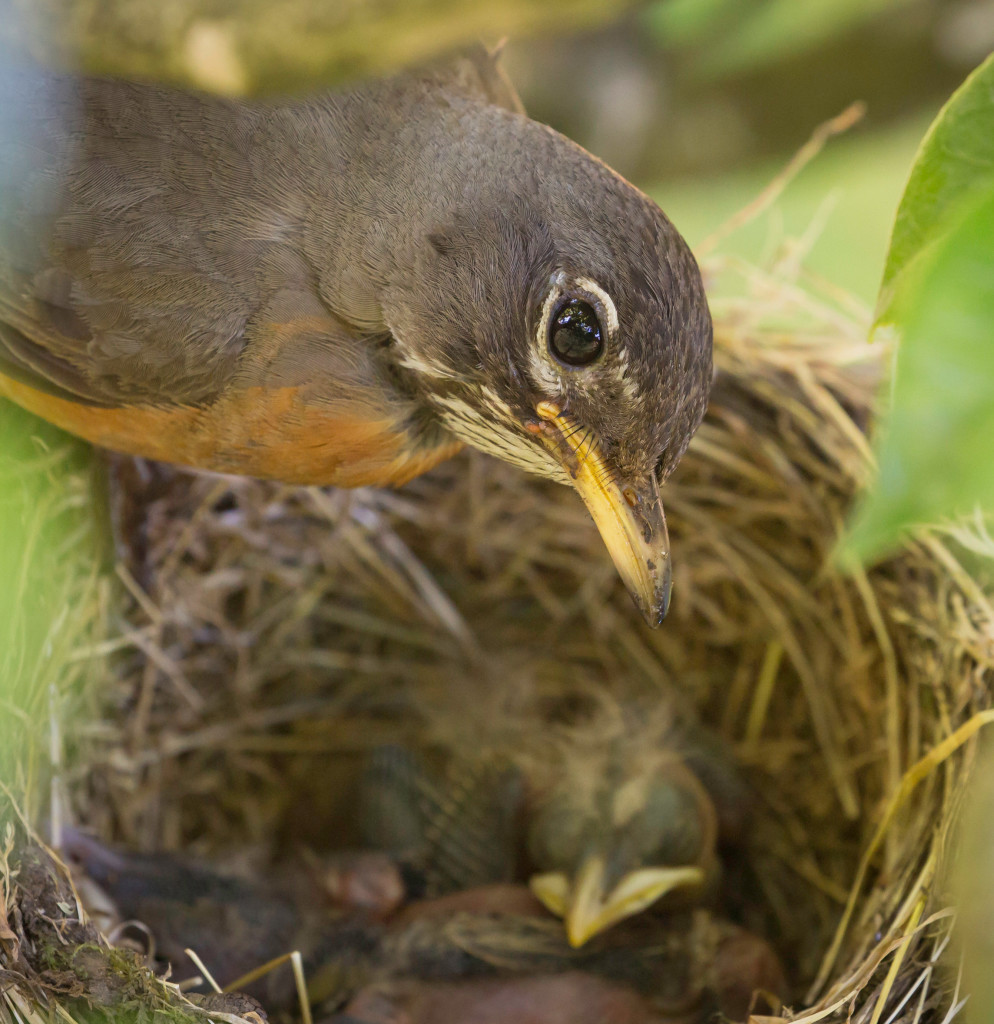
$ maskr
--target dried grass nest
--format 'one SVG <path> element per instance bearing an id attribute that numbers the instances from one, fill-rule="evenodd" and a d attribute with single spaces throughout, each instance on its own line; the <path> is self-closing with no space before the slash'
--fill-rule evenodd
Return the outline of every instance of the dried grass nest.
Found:
<path id="1" fill-rule="evenodd" d="M 101 714 L 91 725 L 67 727 L 71 757 L 60 778 L 73 818 L 107 839 L 140 848 L 262 855 L 320 838 L 348 818 L 347 781 L 366 748 L 399 737 L 487 746 L 501 718 L 561 697 L 580 678 L 623 700 L 675 700 L 691 706 L 732 746 L 760 797 L 747 856 L 762 895 L 741 915 L 781 950 L 795 985 L 789 1020 L 875 1022 L 940 1019 L 954 1000 L 955 972 L 939 964 L 952 924 L 941 882 L 947 841 L 973 757 L 972 734 L 994 686 L 994 612 L 969 562 L 992 547 L 978 529 L 922 530 L 898 555 L 864 575 L 840 576 L 829 559 L 848 507 L 871 461 L 864 433 L 876 393 L 882 352 L 866 343 L 866 318 L 858 311 L 750 269 L 744 296 L 715 303 L 717 380 L 708 418 L 665 493 L 676 563 L 672 617 L 655 633 L 643 628 L 576 496 L 474 453 L 466 453 L 399 491 L 339 492 L 166 472 L 140 485 L 141 509 L 123 509 L 139 548 L 114 595 L 99 587 L 107 634 L 77 658 L 104 659 L 109 680 L 99 695 Z M 0 1015 L 13 1022 L 69 996 L 8 975 Z M 8 916 L 18 897 L 18 873 L 6 866 Z"/>

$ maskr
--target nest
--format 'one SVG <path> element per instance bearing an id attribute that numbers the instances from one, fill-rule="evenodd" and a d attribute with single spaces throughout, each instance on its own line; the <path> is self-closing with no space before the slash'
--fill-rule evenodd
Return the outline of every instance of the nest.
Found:
<path id="1" fill-rule="evenodd" d="M 864 315 L 747 269 L 745 296 L 715 303 L 717 380 L 709 416 L 664 494 L 675 557 L 674 601 L 664 629 L 644 629 L 576 495 L 469 451 L 398 491 L 335 492 L 143 467 L 116 491 L 134 550 L 115 566 L 120 592 L 100 602 L 103 638 L 74 652 L 75 663 L 102 664 L 101 715 L 70 731 L 68 764 L 57 780 L 74 818 L 105 838 L 145 850 L 176 850 L 262 862 L 300 844 L 350 843 L 351 778 L 370 747 L 395 740 L 490 750 L 504 741 L 503 723 L 560 714 L 580 683 L 618 701 L 692 708 L 733 748 L 759 798 L 744 859 L 750 885 L 737 914 L 781 951 L 793 986 L 788 1019 L 867 1022 L 938 1019 L 954 1001 L 955 972 L 941 962 L 953 921 L 942 884 L 945 851 L 973 754 L 973 736 L 994 685 L 994 618 L 975 563 L 993 547 L 978 526 L 919 531 L 896 556 L 868 572 L 838 573 L 831 555 L 853 497 L 867 477 L 870 458 L 865 432 L 877 391 L 882 351 L 867 344 Z M 11 1016 L 13 992 L 41 1001 L 64 998 L 35 986 L 8 988 L 0 1012 Z M 8 904 L 16 900 L 16 879 L 8 875 Z"/>

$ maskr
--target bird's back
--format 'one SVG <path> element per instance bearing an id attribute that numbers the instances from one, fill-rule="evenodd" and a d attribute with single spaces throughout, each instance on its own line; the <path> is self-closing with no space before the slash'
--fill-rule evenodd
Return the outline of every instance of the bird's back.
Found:
<path id="1" fill-rule="evenodd" d="M 45 88 L 14 96 L 13 117 L 5 117 L 2 180 L 6 182 L 0 243 L 0 319 L 25 339 L 6 338 L 8 359 L 45 371 L 37 349 L 65 364 L 61 380 L 53 361 L 49 379 L 83 399 L 111 404 L 148 401 L 193 404 L 212 396 L 233 371 L 255 313 L 278 291 L 306 290 L 310 271 L 304 253 L 304 228 L 308 211 L 306 163 L 316 135 L 324 139 L 323 156 L 334 152 L 335 116 L 329 105 L 319 123 L 301 126 L 287 108 L 251 106 L 174 90 L 108 80 L 48 78 Z M 336 198 L 325 196 L 331 216 Z"/>
<path id="2" fill-rule="evenodd" d="M 378 230 L 377 181 L 394 173 L 391 132 L 406 108 L 443 94 L 480 104 L 515 101 L 483 51 L 442 67 L 303 101 L 239 102 L 144 84 L 50 75 L 31 68 L 4 72 L 0 122 L 0 392 L 59 424 L 107 447 L 213 468 L 315 482 L 388 482 L 410 476 L 437 460 L 401 438 L 409 411 L 383 375 L 369 338 L 385 334 L 376 295 L 378 267 L 370 252 Z M 310 446 L 313 465 L 292 464 Z M 365 465 L 359 474 L 347 472 L 348 464 Z"/>

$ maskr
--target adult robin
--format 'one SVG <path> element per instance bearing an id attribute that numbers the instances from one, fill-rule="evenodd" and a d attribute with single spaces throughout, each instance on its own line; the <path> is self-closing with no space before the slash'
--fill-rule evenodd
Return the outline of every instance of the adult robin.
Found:
<path id="1" fill-rule="evenodd" d="M 112 80 L 5 74 L 0 128 L 0 393 L 65 429 L 110 449 L 216 471 L 343 487 L 402 484 L 467 444 L 578 489 L 636 603 L 652 626 L 665 616 L 670 592 L 669 546 L 658 486 L 674 468 L 704 414 L 711 380 L 711 323 L 698 268 L 684 240 L 652 201 L 574 143 L 528 118 L 492 56 L 481 48 L 430 68 L 300 101 L 243 102 Z"/>

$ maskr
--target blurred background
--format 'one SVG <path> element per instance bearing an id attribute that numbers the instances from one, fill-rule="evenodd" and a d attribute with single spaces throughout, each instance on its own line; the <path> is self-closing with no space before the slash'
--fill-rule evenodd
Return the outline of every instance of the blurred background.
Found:
<path id="1" fill-rule="evenodd" d="M 967 73 L 994 48 L 994 3 L 989 0 L 658 0 L 576 35 L 563 28 L 508 47 L 507 67 L 531 115 L 554 125 L 654 195 L 694 246 L 698 246 L 732 214 L 755 197 L 801 146 L 815 127 L 861 99 L 867 114 L 854 129 L 837 139 L 790 184 L 772 212 L 734 233 L 721 248 L 762 264 L 781 257 L 786 239 L 801 240 L 806 267 L 870 305 L 875 298 L 891 223 L 915 150 L 930 120 Z"/>

